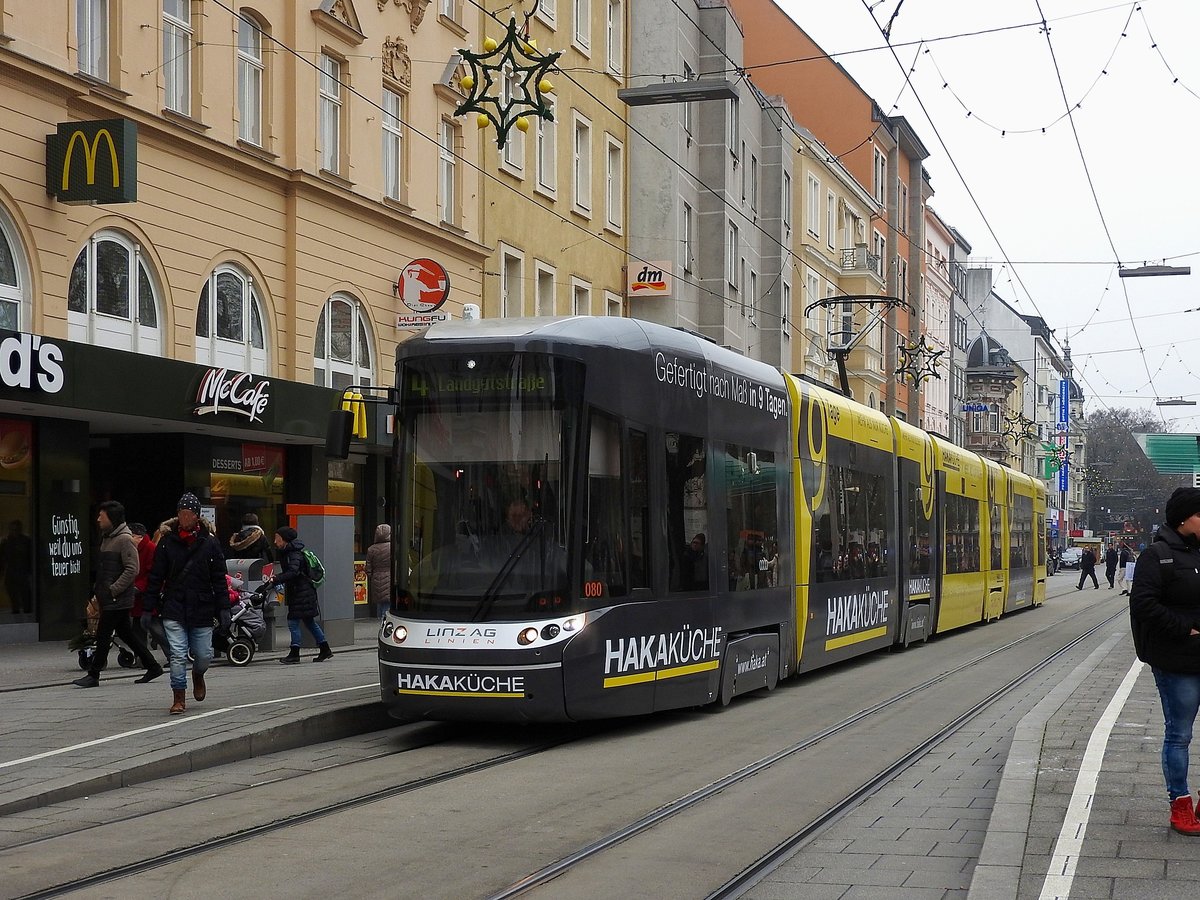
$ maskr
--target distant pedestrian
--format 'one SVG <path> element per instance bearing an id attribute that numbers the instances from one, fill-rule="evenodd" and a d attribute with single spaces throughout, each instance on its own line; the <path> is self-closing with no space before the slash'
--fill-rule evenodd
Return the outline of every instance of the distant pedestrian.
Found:
<path id="1" fill-rule="evenodd" d="M 170 677 L 173 699 L 170 715 L 186 711 L 187 663 L 189 651 L 192 657 L 193 697 L 198 702 L 206 698 L 205 674 L 212 659 L 212 638 L 214 619 L 219 619 L 223 628 L 228 630 L 231 614 L 223 553 L 211 526 L 201 518 L 199 498 L 187 491 L 178 501 L 176 518 L 163 523 L 147 585 L 142 623 L 148 629 L 153 612 L 160 611 L 170 650 Z"/>
<path id="2" fill-rule="evenodd" d="M 1089 546 L 1083 552 L 1081 556 L 1080 563 L 1081 573 L 1077 590 L 1082 590 L 1086 578 L 1091 577 L 1095 589 L 1099 589 L 1099 585 L 1095 572 L 1095 568 L 1097 560 L 1096 555 Z"/>
<path id="3" fill-rule="evenodd" d="M 135 623 L 142 639 L 149 646 L 152 638 L 169 666 L 170 659 L 169 649 L 161 618 L 157 615 L 151 617 L 148 631 L 142 630 L 141 623 L 144 610 L 144 596 L 156 549 L 156 543 L 148 533 L 145 525 L 137 522 L 127 523 L 136 542 L 139 561 L 139 570 L 134 582 L 135 591 L 133 607 L 130 611 L 131 621 Z"/>
<path id="4" fill-rule="evenodd" d="M 259 524 L 259 520 L 256 514 L 250 512 L 243 515 L 242 520 L 242 528 L 230 538 L 228 546 L 229 550 L 228 557 L 232 559 L 271 559 L 270 547 L 265 533 Z"/>
<path id="5" fill-rule="evenodd" d="M 1117 572 L 1117 584 L 1123 587 L 1121 595 L 1129 595 L 1129 588 L 1127 584 L 1127 577 L 1131 580 L 1132 573 L 1129 567 L 1133 562 L 1133 557 L 1132 552 L 1127 544 L 1122 544 L 1119 556 Z"/>
<path id="6" fill-rule="evenodd" d="M 331 658 L 333 654 L 320 624 L 316 621 L 320 613 L 317 591 L 312 579 L 304 552 L 304 544 L 299 540 L 297 531 L 289 526 L 283 526 L 276 530 L 274 540 L 276 549 L 277 571 L 266 583 L 283 586 L 285 602 L 288 610 L 287 619 L 291 640 L 290 653 L 279 661 L 283 663 L 299 663 L 302 636 L 301 623 L 305 626 L 318 644 L 319 654 L 312 661 L 320 662 Z"/>
<path id="7" fill-rule="evenodd" d="M 1189 747 L 1200 702 L 1200 654 L 1196 653 L 1200 621 L 1200 488 L 1177 488 L 1165 506 L 1165 524 L 1157 530 L 1154 541 L 1137 559 L 1129 600 L 1132 632 L 1137 657 L 1152 668 L 1165 719 L 1161 759 L 1170 807 L 1170 827 L 1184 835 L 1200 836 L 1200 828 L 1188 782 Z"/>
<path id="8" fill-rule="evenodd" d="M 0 543 L 0 571 L 9 600 L 12 614 L 17 615 L 32 613 L 32 593 L 33 547 L 32 540 L 23 531 L 22 521 L 15 519 L 10 522 L 8 534 Z"/>
<path id="9" fill-rule="evenodd" d="M 133 629 L 129 613 L 134 603 L 135 581 L 139 567 L 136 542 L 125 520 L 125 509 L 121 503 L 110 500 L 100 504 L 96 522 L 101 534 L 101 540 L 96 580 L 93 586 L 93 595 L 99 603 L 101 611 L 96 633 L 96 646 L 86 675 L 72 682 L 77 686 L 87 688 L 98 686 L 100 673 L 106 666 L 113 634 L 117 634 L 142 663 L 146 670 L 135 682 L 146 683 L 162 675 L 164 670 L 157 662 Z"/>
<path id="10" fill-rule="evenodd" d="M 1105 576 L 1109 583 L 1110 590 L 1114 587 L 1117 568 L 1119 560 L 1119 555 L 1114 544 L 1110 542 L 1105 553 Z"/>
<path id="11" fill-rule="evenodd" d="M 392 569 L 391 527 L 387 524 L 379 524 L 375 531 L 373 543 L 367 548 L 365 556 L 365 571 L 367 578 L 368 600 L 375 617 L 380 618 L 390 604 Z"/>

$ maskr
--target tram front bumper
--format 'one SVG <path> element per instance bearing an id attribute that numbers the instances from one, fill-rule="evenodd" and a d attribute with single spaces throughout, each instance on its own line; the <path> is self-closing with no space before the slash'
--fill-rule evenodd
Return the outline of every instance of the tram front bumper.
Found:
<path id="1" fill-rule="evenodd" d="M 443 666 L 380 659 L 381 698 L 391 716 L 404 720 L 567 721 L 563 697 L 562 663 L 503 666 Z"/>

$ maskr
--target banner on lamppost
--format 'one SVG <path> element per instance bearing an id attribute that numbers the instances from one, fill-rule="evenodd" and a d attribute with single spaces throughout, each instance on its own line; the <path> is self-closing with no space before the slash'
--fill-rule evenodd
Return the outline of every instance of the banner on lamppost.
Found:
<path id="1" fill-rule="evenodd" d="M 1064 492 L 1068 490 L 1068 472 L 1069 464 L 1064 460 L 1059 470 L 1059 490 Z"/>
<path id="2" fill-rule="evenodd" d="M 1059 425 L 1066 425 L 1069 421 L 1070 396 L 1069 395 L 1069 381 L 1065 378 L 1060 381 L 1059 411 L 1058 420 Z"/>

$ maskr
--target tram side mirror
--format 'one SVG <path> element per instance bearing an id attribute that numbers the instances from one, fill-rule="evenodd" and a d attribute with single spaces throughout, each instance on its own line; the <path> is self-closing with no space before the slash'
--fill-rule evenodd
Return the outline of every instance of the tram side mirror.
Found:
<path id="1" fill-rule="evenodd" d="M 337 409 L 330 411 L 328 419 L 325 452 L 326 457 L 334 459 L 348 459 L 350 446 L 353 428 L 353 414 L 350 410 Z"/>

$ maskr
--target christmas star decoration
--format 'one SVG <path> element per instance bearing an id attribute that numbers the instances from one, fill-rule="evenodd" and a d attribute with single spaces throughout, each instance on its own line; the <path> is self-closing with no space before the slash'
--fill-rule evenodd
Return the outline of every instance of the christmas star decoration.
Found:
<path id="1" fill-rule="evenodd" d="M 901 379 L 908 377 L 915 386 L 930 378 L 941 378 L 938 368 L 945 350 L 933 350 L 926 341 L 925 335 L 921 335 L 916 344 L 900 344 L 898 348 L 898 364 L 894 374 Z"/>
<path id="2" fill-rule="evenodd" d="M 495 126 L 498 147 L 503 148 L 512 127 L 522 131 L 528 130 L 530 116 L 553 121 L 553 115 L 545 96 L 553 91 L 553 85 L 547 76 L 562 52 L 539 52 L 535 41 L 522 36 L 515 17 L 510 19 L 503 39 L 498 42 L 491 38 L 485 38 L 480 53 L 465 48 L 457 51 L 470 71 L 460 81 L 460 87 L 468 94 L 453 113 L 458 116 L 476 113 L 478 127 Z"/>

